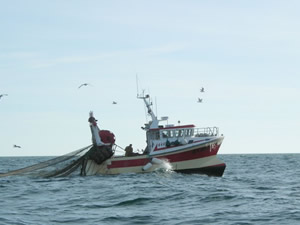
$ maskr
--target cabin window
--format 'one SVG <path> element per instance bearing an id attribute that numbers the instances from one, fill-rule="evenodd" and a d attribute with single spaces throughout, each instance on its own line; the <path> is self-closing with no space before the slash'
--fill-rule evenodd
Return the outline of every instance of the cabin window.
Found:
<path id="1" fill-rule="evenodd" d="M 183 135 L 183 130 L 177 130 L 173 131 L 175 132 L 175 137 L 182 137 Z"/>
<path id="2" fill-rule="evenodd" d="M 159 140 L 160 139 L 159 132 L 157 131 L 153 132 L 151 132 L 151 139 L 155 140 Z"/>
<path id="3" fill-rule="evenodd" d="M 168 131 L 164 130 L 162 132 L 162 137 L 164 138 L 168 138 Z"/>
<path id="4" fill-rule="evenodd" d="M 175 133 L 175 137 L 178 137 L 179 131 L 180 130 L 176 130 L 174 131 Z"/>
<path id="5" fill-rule="evenodd" d="M 185 129 L 184 132 L 186 137 L 190 136 L 190 130 L 189 129 Z"/>
<path id="6" fill-rule="evenodd" d="M 191 132 L 191 136 L 195 135 L 194 134 L 194 129 L 191 129 L 190 132 Z"/>
<path id="7" fill-rule="evenodd" d="M 194 132 L 194 130 L 192 129 L 186 129 L 185 128 L 184 133 L 186 137 L 193 136 Z"/>
<path id="8" fill-rule="evenodd" d="M 178 133 L 178 137 L 182 137 L 183 135 L 183 130 L 179 130 Z"/>
<path id="9" fill-rule="evenodd" d="M 158 140 L 160 139 L 160 136 L 158 131 L 156 132 L 155 133 L 155 139 Z"/>
<path id="10" fill-rule="evenodd" d="M 174 130 L 168 130 L 168 137 L 171 138 L 174 136 L 173 131 Z"/>

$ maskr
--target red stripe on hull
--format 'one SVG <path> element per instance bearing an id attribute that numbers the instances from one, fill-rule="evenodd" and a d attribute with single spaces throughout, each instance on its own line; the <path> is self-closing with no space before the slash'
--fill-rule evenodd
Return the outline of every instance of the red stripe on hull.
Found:
<path id="1" fill-rule="evenodd" d="M 157 157 L 158 158 L 167 158 L 170 163 L 183 161 L 190 160 L 207 157 L 209 156 L 216 155 L 220 146 L 216 146 L 215 148 L 211 149 L 210 146 L 206 146 L 208 147 L 203 147 L 188 151 L 175 154 L 169 154 L 165 156 Z"/>
<path id="2" fill-rule="evenodd" d="M 118 160 L 114 161 L 114 160 L 111 161 L 111 165 L 108 165 L 107 167 L 108 169 L 115 168 L 127 167 L 142 166 L 149 162 L 149 158 L 143 158 L 141 159 L 124 160 Z"/>
<path id="3" fill-rule="evenodd" d="M 215 147 L 205 146 L 207 147 L 202 147 L 191 150 L 186 151 L 177 153 L 169 153 L 164 155 L 152 156 L 156 158 L 167 159 L 170 163 L 184 161 L 207 157 L 209 156 L 216 155 L 219 149 L 220 145 L 215 145 Z M 108 169 L 114 168 L 131 167 L 139 166 L 143 166 L 147 163 L 148 163 L 150 158 L 146 157 L 148 158 L 141 158 L 129 160 L 112 160 L 110 165 L 107 165 Z"/>

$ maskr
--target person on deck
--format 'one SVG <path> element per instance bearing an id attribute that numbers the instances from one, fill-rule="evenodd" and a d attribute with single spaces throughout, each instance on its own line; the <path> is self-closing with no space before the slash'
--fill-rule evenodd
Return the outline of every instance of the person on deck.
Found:
<path id="1" fill-rule="evenodd" d="M 132 144 L 131 144 L 125 148 L 125 153 L 126 151 L 125 156 L 132 156 L 133 155 L 133 151 Z"/>

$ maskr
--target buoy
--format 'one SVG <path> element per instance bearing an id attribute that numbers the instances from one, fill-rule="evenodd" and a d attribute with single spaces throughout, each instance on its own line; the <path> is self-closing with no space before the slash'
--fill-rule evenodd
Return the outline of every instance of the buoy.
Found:
<path id="1" fill-rule="evenodd" d="M 163 164 L 163 160 L 161 160 L 157 158 L 152 158 L 151 161 L 151 163 L 156 164 Z"/>
<path id="2" fill-rule="evenodd" d="M 144 171 L 145 171 L 151 168 L 153 164 L 150 162 L 149 162 L 141 169 Z"/>
<path id="3" fill-rule="evenodd" d="M 157 158 L 153 158 L 149 160 L 151 161 L 147 163 L 142 169 L 144 171 L 146 171 L 150 169 L 153 165 L 154 164 L 160 165 L 164 163 L 164 161 Z"/>

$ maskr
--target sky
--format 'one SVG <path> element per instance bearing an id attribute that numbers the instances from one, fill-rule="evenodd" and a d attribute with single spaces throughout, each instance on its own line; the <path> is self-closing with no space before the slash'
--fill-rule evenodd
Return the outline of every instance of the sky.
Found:
<path id="1" fill-rule="evenodd" d="M 93 111 L 100 129 L 111 130 L 116 135 L 116 144 L 124 148 L 131 143 L 134 149 L 145 149 L 145 133 L 141 128 L 148 120 L 142 100 L 136 98 L 138 92 L 149 93 L 152 98 L 154 110 L 158 117 L 169 116 L 168 124 L 194 124 L 198 127 L 217 126 L 225 138 L 218 154 L 296 153 L 300 153 L 300 147 L 295 143 L 300 135 L 300 28 L 300 1 L 255 0 L 247 1 L 230 0 L 226 1 L 218 0 L 166 0 L 162 1 L 130 0 L 125 1 L 119 0 L 106 1 L 96 0 L 55 0 L 51 1 L 29 0 L 0 0 L 0 94 L 9 94 L 0 99 L 0 156 L 58 156 L 92 144 L 88 119 L 89 111 Z M 92 85 L 78 88 L 84 82 Z M 204 103 L 197 103 L 197 98 L 202 98 Z M 201 87 L 205 87 L 205 93 L 200 92 Z M 13 148 L 14 143 L 23 148 Z"/>

